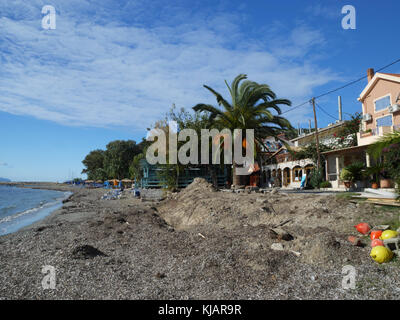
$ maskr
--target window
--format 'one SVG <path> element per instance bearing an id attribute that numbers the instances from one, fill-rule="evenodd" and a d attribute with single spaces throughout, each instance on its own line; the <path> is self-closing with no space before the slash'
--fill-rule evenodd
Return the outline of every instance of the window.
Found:
<path id="1" fill-rule="evenodd" d="M 377 127 L 384 126 L 392 126 L 392 115 L 390 115 L 380 118 L 376 119 L 376 123 Z"/>
<path id="2" fill-rule="evenodd" d="M 390 98 L 390 96 L 389 95 L 375 101 L 375 111 L 379 111 L 385 109 L 391 105 Z"/>

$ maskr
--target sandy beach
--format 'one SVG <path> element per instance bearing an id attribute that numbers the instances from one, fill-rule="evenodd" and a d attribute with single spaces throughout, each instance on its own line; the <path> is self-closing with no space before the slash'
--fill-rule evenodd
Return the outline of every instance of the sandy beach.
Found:
<path id="1" fill-rule="evenodd" d="M 99 200 L 105 191 L 101 189 L 88 189 L 52 184 L 39 184 L 35 187 L 74 192 L 61 208 L 39 222 L 15 233 L 0 237 L 0 299 L 339 299 L 399 299 L 400 282 L 398 262 L 378 266 L 369 256 L 369 249 L 352 246 L 346 239 L 362 212 L 367 212 L 378 220 L 383 218 L 368 205 L 358 207 L 331 196 L 260 194 L 238 194 L 208 190 L 209 186 L 198 185 L 160 201 L 142 201 L 126 191 L 120 200 Z M 286 223 L 285 228 L 295 238 L 287 241 L 271 234 L 269 227 L 292 216 L 295 200 L 305 196 L 314 197 L 315 206 L 303 210 L 309 217 L 303 221 Z M 357 271 L 357 287 L 348 291 L 342 288 L 342 269 L 344 265 L 353 265 Z M 56 268 L 56 289 L 42 289 L 42 268 L 49 265 Z M 282 243 L 286 250 L 271 250 L 271 243 Z M 264 209 L 273 203 L 273 211 Z"/>

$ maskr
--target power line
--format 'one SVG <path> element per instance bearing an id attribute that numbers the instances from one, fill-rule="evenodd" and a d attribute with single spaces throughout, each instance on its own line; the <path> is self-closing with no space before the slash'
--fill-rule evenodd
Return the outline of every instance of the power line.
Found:
<path id="1" fill-rule="evenodd" d="M 309 101 L 307 101 L 303 103 L 291 108 L 290 109 L 283 112 L 280 114 L 284 114 L 286 113 L 294 110 L 302 106 L 304 106 L 304 105 L 309 103 Z"/>
<path id="2" fill-rule="evenodd" d="M 326 92 L 315 97 L 315 99 L 317 99 L 335 92 L 345 88 L 354 84 L 358 82 L 367 78 L 369 76 L 363 76 L 344 85 Z M 376 70 L 376 72 L 378 72 L 383 70 L 395 64 L 400 62 L 400 58 Z M 294 110 L 310 102 L 311 101 L 307 101 L 305 102 L 300 104 L 292 108 L 281 113 L 282 114 L 284 114 Z"/>
<path id="3" fill-rule="evenodd" d="M 317 103 L 316 102 L 316 106 L 327 115 L 335 120 L 340 120 L 338 119 L 327 112 Z"/>

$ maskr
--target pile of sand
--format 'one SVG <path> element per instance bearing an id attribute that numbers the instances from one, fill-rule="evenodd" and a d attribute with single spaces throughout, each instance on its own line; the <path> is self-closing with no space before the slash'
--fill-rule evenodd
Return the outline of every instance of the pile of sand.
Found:
<path id="1" fill-rule="evenodd" d="M 216 191 L 210 183 L 203 179 L 197 177 L 192 184 L 169 199 L 162 202 L 157 208 L 159 214 L 168 224 L 179 230 L 190 230 L 206 234 L 212 230 L 231 230 L 231 232 L 246 232 L 248 237 L 248 251 L 261 246 L 271 251 L 271 245 L 277 242 L 281 243 L 284 249 L 281 253 L 286 253 L 292 250 L 302 254 L 297 258 L 308 264 L 326 265 L 334 262 L 347 263 L 347 261 L 360 263 L 368 254 L 364 253 L 365 248 L 354 247 L 348 242 L 347 237 L 356 234 L 353 226 L 357 223 L 364 221 L 374 224 L 375 219 L 382 219 L 371 204 L 355 204 L 332 195 L 326 195 L 270 193 L 266 194 L 256 193 L 252 194 L 223 192 Z M 280 229 L 290 234 L 290 240 L 272 234 L 271 229 L 284 223 Z M 256 229 L 261 232 L 256 238 L 252 237 Z"/>

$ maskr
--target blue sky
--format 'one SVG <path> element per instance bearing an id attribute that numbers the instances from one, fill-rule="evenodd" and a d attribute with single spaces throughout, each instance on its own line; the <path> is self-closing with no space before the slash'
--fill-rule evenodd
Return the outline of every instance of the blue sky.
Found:
<path id="1" fill-rule="evenodd" d="M 80 174 L 82 167 L 81 161 L 90 150 L 104 147 L 109 141 L 117 139 L 133 139 L 139 142 L 146 133 L 146 128 L 164 115 L 174 102 L 177 107 L 190 108 L 199 102 L 214 103 L 213 97 L 201 86 L 206 83 L 226 95 L 225 78 L 229 83 L 238 73 L 246 73 L 251 80 L 269 84 L 280 97 L 289 99 L 296 105 L 324 92 L 364 75 L 368 67 L 379 68 L 400 57 L 400 44 L 397 40 L 399 2 L 395 0 L 370 1 L 306 0 L 220 1 L 165 1 L 13 0 L 0 0 L 0 176 L 17 180 L 61 181 Z M 337 94 L 342 95 L 344 112 L 351 113 L 362 110 L 357 98 L 365 85 L 364 81 L 321 99 L 317 103 L 333 116 L 337 117 Z M 346 3 L 356 7 L 357 30 L 344 30 L 341 26 L 341 9 Z M 296 127 L 299 122 L 306 127 L 312 116 L 310 105 L 306 105 L 285 114 Z M 44 5 L 53 5 L 56 10 L 56 30 L 43 30 L 41 26 L 42 15 L 41 10 Z M 324 126 L 335 120 L 318 110 L 319 126 Z M 400 73 L 400 63 L 389 68 L 385 72 Z"/>

